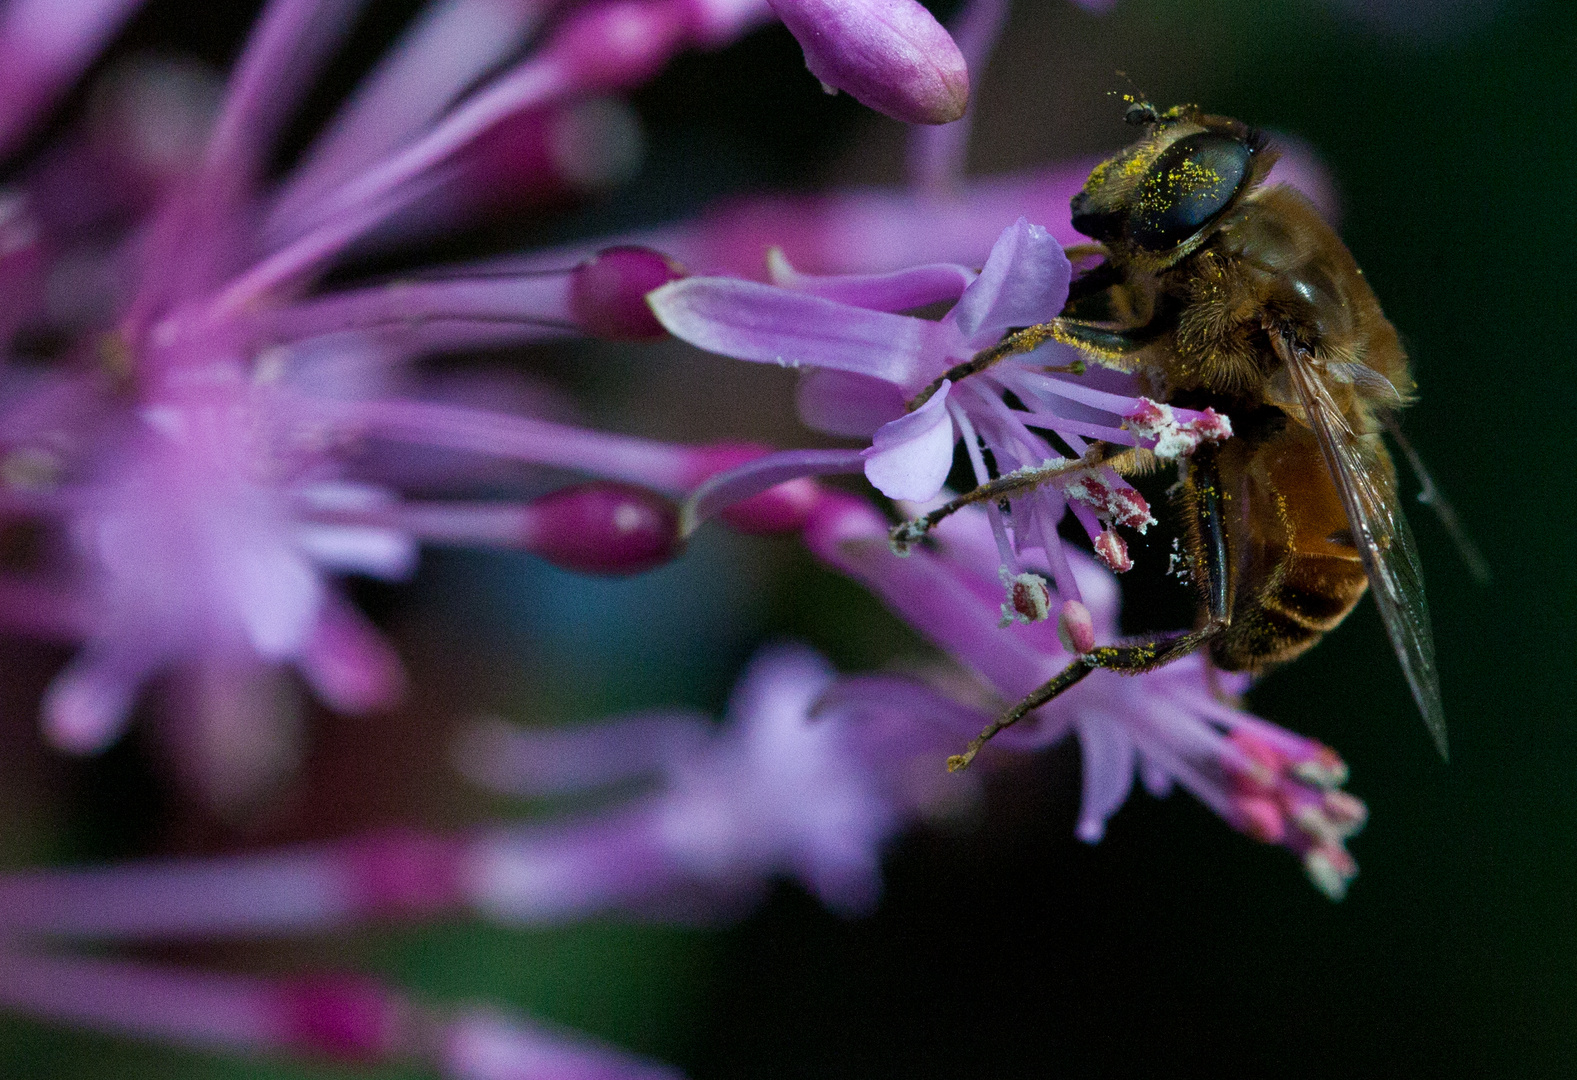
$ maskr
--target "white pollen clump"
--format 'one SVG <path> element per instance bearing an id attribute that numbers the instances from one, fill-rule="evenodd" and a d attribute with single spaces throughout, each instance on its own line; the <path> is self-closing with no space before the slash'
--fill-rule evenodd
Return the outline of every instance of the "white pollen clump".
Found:
<path id="1" fill-rule="evenodd" d="M 1048 583 L 1040 575 L 1030 572 L 1010 574 L 1004 566 L 999 573 L 1007 590 L 1007 599 L 1002 605 L 1000 626 L 1006 627 L 1014 623 L 1036 623 L 1048 619 L 1051 595 Z"/>

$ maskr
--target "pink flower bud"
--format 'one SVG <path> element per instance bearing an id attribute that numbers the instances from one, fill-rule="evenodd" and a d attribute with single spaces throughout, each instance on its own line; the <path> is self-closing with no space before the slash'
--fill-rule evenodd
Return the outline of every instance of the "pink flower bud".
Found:
<path id="1" fill-rule="evenodd" d="M 375 982 L 351 975 L 328 975 L 291 980 L 280 987 L 275 1010 L 282 1037 L 289 1045 L 344 1061 L 378 1062 L 400 1047 L 406 1023 L 405 1009 L 401 1001 Z"/>
<path id="2" fill-rule="evenodd" d="M 348 845 L 347 858 L 357 911 L 381 918 L 428 916 L 457 906 L 463 899 L 462 876 L 465 854 L 462 844 L 448 837 L 412 830 L 397 830 L 363 838 Z"/>
<path id="3" fill-rule="evenodd" d="M 665 61 L 686 44 L 695 29 L 687 4 L 647 0 L 624 0 L 585 8 L 568 17 L 542 50 L 542 55 L 554 58 L 569 71 L 570 77 L 582 92 L 635 85 L 655 74 Z"/>
<path id="4" fill-rule="evenodd" d="M 1095 631 L 1091 614 L 1084 604 L 1075 600 L 1067 600 L 1062 606 L 1058 619 L 1058 637 L 1064 648 L 1073 654 L 1083 655 L 1095 647 Z"/>
<path id="5" fill-rule="evenodd" d="M 518 208 L 571 199 L 618 184 L 635 174 L 643 153 L 643 138 L 638 119 L 627 105 L 612 99 L 596 98 L 546 110 L 533 110 L 507 116 L 477 137 L 458 157 L 463 197 L 473 204 L 489 208 Z"/>
<path id="6" fill-rule="evenodd" d="M 916 0 L 770 0 L 771 5 L 804 49 L 808 69 L 826 86 L 847 92 L 866 105 L 899 120 L 912 123 L 944 124 L 961 118 L 969 101 L 969 80 L 965 59 L 945 29 Z"/>
<path id="7" fill-rule="evenodd" d="M 623 575 L 640 573 L 672 560 L 680 549 L 677 511 L 671 502 L 645 489 L 617 482 L 599 481 L 563 488 L 532 503 L 521 546 L 559 567 L 588 574 Z"/>
<path id="8" fill-rule="evenodd" d="M 626 341 L 660 338 L 666 333 L 646 303 L 645 296 L 660 286 L 684 276 L 682 268 L 656 251 L 634 246 L 606 248 L 575 269 L 571 280 L 569 305 L 573 318 L 588 334 L 607 340 Z"/>

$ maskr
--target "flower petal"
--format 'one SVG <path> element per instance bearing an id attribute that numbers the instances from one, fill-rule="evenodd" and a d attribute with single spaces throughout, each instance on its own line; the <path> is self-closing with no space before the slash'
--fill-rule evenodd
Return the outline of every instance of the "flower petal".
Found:
<path id="1" fill-rule="evenodd" d="M 781 249 L 773 248 L 767 254 L 768 272 L 774 285 L 871 310 L 901 312 L 944 301 L 956 302 L 978 275 L 976 271 L 957 263 L 934 263 L 878 274 L 823 275 L 802 273 L 791 265 Z"/>
<path id="2" fill-rule="evenodd" d="M 902 391 L 891 383 L 844 371 L 817 369 L 804 373 L 797 390 L 797 407 L 802 421 L 812 428 L 834 435 L 868 438 L 885 424 L 902 417 L 905 412 L 905 399 Z"/>
<path id="3" fill-rule="evenodd" d="M 710 477 L 696 489 L 681 511 L 680 534 L 687 537 L 702 523 L 730 507 L 769 490 L 784 482 L 808 476 L 859 472 L 864 462 L 862 450 L 787 450 L 761 457 Z"/>
<path id="4" fill-rule="evenodd" d="M 647 299 L 662 324 L 674 335 L 703 349 L 740 359 L 794 366 L 802 365 L 850 371 L 887 381 L 906 388 L 924 381 L 926 356 L 944 356 L 952 329 L 926 320 L 864 309 L 754 282 L 727 278 L 695 277 L 672 282 L 652 292 Z"/>
<path id="5" fill-rule="evenodd" d="M 1133 741 L 1122 726 L 1103 717 L 1090 717 L 1076 721 L 1082 756 L 1082 797 L 1076 832 L 1079 838 L 1088 843 L 1096 843 L 1103 837 L 1107 820 L 1126 800 L 1133 786 L 1136 764 L 1136 749 Z"/>
<path id="6" fill-rule="evenodd" d="M 865 475 L 875 487 L 890 498 L 920 501 L 936 496 L 952 467 L 955 438 L 952 420 L 944 405 L 951 383 L 945 379 L 940 388 L 921 408 L 885 425 L 875 433 L 872 446 L 865 452 Z"/>
<path id="7" fill-rule="evenodd" d="M 1045 229 L 1022 218 L 1001 233 L 979 277 L 967 289 L 951 316 L 967 343 L 977 348 L 995 341 L 1009 328 L 1033 325 L 1057 317 L 1066 302 L 1072 267 L 1061 247 Z"/>
<path id="8" fill-rule="evenodd" d="M 771 5 L 804 49 L 807 67 L 823 84 L 849 93 L 862 103 L 907 123 L 946 124 L 962 116 L 970 96 L 966 61 L 945 29 L 916 0 L 770 0 Z"/>

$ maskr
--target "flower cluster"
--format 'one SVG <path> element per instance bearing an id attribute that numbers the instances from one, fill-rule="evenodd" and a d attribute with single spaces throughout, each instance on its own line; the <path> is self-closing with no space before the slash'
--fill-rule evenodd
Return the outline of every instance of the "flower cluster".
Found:
<path id="1" fill-rule="evenodd" d="M 882 848 L 898 832 L 976 797 L 975 775 L 948 776 L 941 762 L 994 716 L 1118 631 L 1115 578 L 1132 564 L 1126 538 L 1157 523 L 1145 499 L 1095 447 L 1165 464 L 1232 436 L 1230 418 L 1152 401 L 1130 375 L 1097 369 L 1056 343 L 955 380 L 948 374 L 1011 331 L 1061 312 L 1072 276 L 1067 202 L 1085 165 L 972 182 L 959 176 L 969 92 L 1007 10 L 995 0 L 967 4 L 952 35 L 914 0 L 442 0 L 421 14 L 283 177 L 268 172 L 283 130 L 359 12 L 351 0 L 269 0 L 224 89 L 179 65 L 140 63 L 109 76 L 85 116 L 24 162 L 0 204 L 0 515 L 39 541 L 0 568 L 0 630 L 71 644 L 40 705 L 45 740 L 69 754 L 97 753 L 121 737 L 142 700 L 171 715 L 176 772 L 213 806 L 245 806 L 295 766 L 289 731 L 265 688 L 294 674 L 336 713 L 388 710 L 407 686 L 397 649 L 343 588 L 346 575 L 406 581 L 425 545 L 516 549 L 581 574 L 638 574 L 682 556 L 686 538 L 715 518 L 744 532 L 791 534 L 827 566 L 861 583 L 935 646 L 955 678 L 840 673 L 800 645 L 768 647 L 745 670 L 723 722 L 670 711 L 544 731 L 492 721 L 473 726 L 456 757 L 470 781 L 505 796 L 579 798 L 575 810 L 446 832 L 394 832 L 251 855 L 0 874 L 0 1006 L 35 1018 L 224 1052 L 292 1052 L 365 1062 L 411 1062 L 462 1079 L 667 1077 L 668 1070 L 574 1035 L 479 1007 L 450 1008 L 349 973 L 281 978 L 225 974 L 59 949 L 318 933 L 461 913 L 510 925 L 549 925 L 609 912 L 731 911 L 775 877 L 793 878 L 835 910 L 866 911 L 879 897 Z M 923 128 L 909 188 L 735 201 L 678 225 L 499 259 L 424 267 L 390 281 L 357 278 L 353 258 L 479 220 L 492 209 L 597 186 L 626 171 L 638 140 L 618 99 L 686 48 L 719 48 L 776 17 L 798 38 L 815 79 Z M 1084 762 L 1078 837 L 1095 843 L 1138 779 L 1156 796 L 1180 785 L 1241 833 L 1294 851 L 1319 889 L 1340 898 L 1357 869 L 1343 844 L 1365 818 L 1333 751 L 1242 712 L 1244 682 L 1192 657 L 1134 678 L 1099 670 L 1004 734 L 982 765 L 1076 736 Z M 587 426 L 557 392 L 518 377 L 440 377 L 425 357 L 573 339 L 634 343 L 670 336 L 733 359 L 800 367 L 799 416 L 809 427 L 857 445 L 776 451 L 750 442 L 678 443 Z M 129 0 L 18 1 L 0 19 L 0 141 L 14 150 L 137 6 Z M 1022 481 L 943 520 L 922 546 L 859 496 L 814 478 L 849 473 L 909 511 L 935 507 L 961 447 L 975 483 Z M 1292 154 L 1280 166 L 1294 183 L 1318 174 Z M 1071 514 L 1096 558 L 1058 533 Z"/>

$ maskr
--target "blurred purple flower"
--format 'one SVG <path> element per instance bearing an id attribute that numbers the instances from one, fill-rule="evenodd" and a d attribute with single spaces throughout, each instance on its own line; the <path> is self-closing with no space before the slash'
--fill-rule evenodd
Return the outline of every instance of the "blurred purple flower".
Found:
<path id="1" fill-rule="evenodd" d="M 124 866 L 0 873 L 0 937 L 130 942 L 341 931 L 378 919 L 421 919 L 459 910 L 514 925 L 550 925 L 613 911 L 652 913 L 680 901 L 732 911 L 776 876 L 792 876 L 834 908 L 866 910 L 878 895 L 881 848 L 905 824 L 956 803 L 973 789 L 969 777 L 945 775 L 934 764 L 974 721 L 973 713 L 940 699 L 894 710 L 840 701 L 837 675 L 821 657 L 800 645 L 763 649 L 740 678 L 722 725 L 692 711 L 657 711 L 580 725 L 535 729 L 486 720 L 476 723 L 457 749 L 457 765 L 478 785 L 514 797 L 589 799 L 603 793 L 606 806 L 542 821 L 497 825 L 456 836 L 402 831 L 260 854 L 144 862 Z"/>
<path id="2" fill-rule="evenodd" d="M 651 0 L 584 5 L 565 17 L 527 57 L 467 93 L 467 88 L 524 42 L 552 4 L 451 0 L 418 21 L 295 171 L 273 186 L 261 177 L 275 137 L 357 11 L 351 0 L 276 0 L 266 9 L 221 100 L 204 107 L 200 80 L 119 83 L 125 123 L 93 124 L 41 156 L 1 215 L 0 281 L 8 329 L 24 324 L 69 342 L 57 363 L 0 376 L 0 512 L 37 521 L 71 542 L 32 573 L 0 579 L 0 626 L 86 642 L 44 698 L 45 731 L 58 747 L 91 752 L 115 740 L 145 679 L 166 668 L 207 689 L 184 701 L 254 702 L 258 672 L 293 664 L 326 705 L 351 712 L 386 707 L 400 692 L 395 656 L 328 579 L 345 572 L 397 579 L 411 571 L 420 542 L 498 545 L 529 550 L 582 570 L 634 572 L 674 553 L 673 518 L 660 499 L 623 486 L 538 502 L 459 503 L 402 497 L 407 477 L 434 491 L 424 459 L 455 452 L 591 474 L 680 498 L 719 465 L 718 451 L 601 434 L 546 420 L 459 405 L 403 371 L 423 353 L 584 334 L 637 338 L 657 330 L 639 296 L 678 272 L 654 253 L 625 250 L 552 270 L 503 275 L 455 266 L 439 275 L 312 296 L 311 288 L 345 250 L 417 207 L 464 211 L 473 191 L 550 176 L 564 156 L 479 152 L 500 128 L 645 78 L 682 46 L 720 44 L 768 16 L 756 0 Z M 31 115 L 85 62 L 127 5 L 19 5 L 0 24 L 0 52 L 44 48 L 5 85 L 17 116 Z M 204 779 L 216 797 L 254 790 L 288 753 L 243 724 L 227 735 L 188 726 L 190 758 L 230 775 Z M 128 136 L 165 149 L 153 169 Z"/>
<path id="3" fill-rule="evenodd" d="M 671 282 L 648 297 L 657 316 L 674 336 L 723 355 L 810 369 L 799 386 L 799 413 L 808 425 L 833 434 L 870 437 L 870 448 L 842 460 L 785 452 L 715 477 L 697 496 L 698 517 L 793 473 L 859 466 L 876 489 L 895 500 L 924 501 L 938 494 L 953 464 L 954 445 L 962 438 L 979 484 L 990 480 L 983 451 L 992 454 L 999 476 L 1022 469 L 1065 470 L 1053 480 L 1012 497 L 1012 537 L 994 504 L 990 510 L 1006 570 L 1019 574 L 1018 552 L 1043 548 L 1061 595 L 1076 600 L 1080 594 L 1055 529 L 1070 507 L 1110 567 L 1125 570 L 1130 564 L 1116 524 L 1144 531 L 1153 521 L 1144 498 L 1110 467 L 1070 468 L 1093 440 L 1148 449 L 1163 459 L 1186 455 L 1204 439 L 1222 439 L 1231 433 L 1224 417 L 1158 405 L 1139 395 L 1136 379 L 1107 371 L 1086 375 L 1078 352 L 1056 344 L 1011 357 L 954 385 L 943 374 L 1001 339 L 1009 329 L 1044 322 L 1061 313 L 1072 270 L 1059 244 L 1044 230 L 1021 219 L 1002 233 L 980 272 L 953 264 L 935 264 L 882 275 L 819 277 L 797 273 L 778 260 L 774 267 L 775 286 L 728 278 L 691 277 Z M 953 300 L 955 304 L 939 322 L 894 313 Z M 904 403 L 941 379 L 939 386 L 918 408 Z M 1024 404 L 1021 411 L 1004 403 L 1009 394 Z"/>
<path id="4" fill-rule="evenodd" d="M 1136 771 L 1152 794 L 1163 795 L 1177 782 L 1234 827 L 1258 840 L 1283 845 L 1299 855 L 1312 882 L 1333 898 L 1340 898 L 1357 869 L 1343 842 L 1367 816 L 1363 803 L 1339 788 L 1348 770 L 1333 750 L 1225 704 L 1219 695 L 1237 695 L 1247 688 L 1248 676 L 1210 670 L 1206 655 L 1195 654 L 1148 673 L 1127 676 L 1100 669 L 995 739 L 1000 748 L 1039 748 L 1077 733 L 1083 754 L 1084 784 L 1077 834 L 1091 843 L 1101 838 L 1107 821 L 1128 797 Z M 887 522 L 863 501 L 830 494 L 819 503 L 805 537 L 818 556 L 867 585 L 902 618 L 983 679 L 993 695 L 1006 702 L 1019 700 L 1074 660 L 1053 624 L 1002 623 L 996 548 L 984 513 L 967 509 L 936 528 L 940 553 L 917 550 L 905 559 L 889 550 Z M 1117 633 L 1117 583 L 1085 556 L 1069 554 L 1097 640 L 1112 641 Z M 929 692 L 906 690 L 897 680 L 881 679 L 863 694 L 848 685 L 829 704 L 850 708 L 867 699 L 888 708 L 935 714 L 939 709 Z M 988 707 L 975 715 L 981 726 L 992 718 Z"/>
<path id="5" fill-rule="evenodd" d="M 148 962 L 60 956 L 26 950 L 9 943 L 0 949 L 0 1006 L 62 1025 L 209 1052 L 268 1055 L 287 1054 L 354 1065 L 419 1066 L 449 1080 L 677 1080 L 677 1072 L 581 1037 L 476 1005 L 443 1008 L 420 1003 L 394 989 L 365 978 L 333 974 L 299 977 L 247 976 L 159 966 Z"/>
<path id="6" fill-rule="evenodd" d="M 396 832 L 259 854 L 0 874 L 0 1005 L 25 1015 L 83 1028 L 226 1052 L 268 1050 L 365 1063 L 421 1062 L 455 1078 L 634 1078 L 670 1076 L 667 1071 L 561 1034 L 471 1008 L 442 1010 L 353 975 L 261 979 L 37 952 L 39 940 L 101 945 L 329 934 L 388 919 L 422 919 L 462 911 L 508 925 L 548 925 L 608 912 L 733 912 L 777 874 L 792 875 L 829 904 L 843 910 L 866 910 L 879 892 L 881 849 L 899 828 L 923 814 L 944 811 L 975 790 L 972 778 L 947 776 L 933 764 L 973 715 L 944 699 L 899 698 L 897 709 L 852 697 L 840 706 L 835 672 L 803 647 L 783 646 L 761 653 L 741 679 L 722 727 L 690 713 L 652 713 L 575 727 L 534 730 L 487 722 L 475 728 L 459 754 L 462 767 L 482 784 L 508 794 L 536 797 L 591 794 L 644 782 L 649 792 L 547 823 L 515 824 L 459 835 Z"/>

